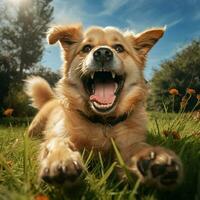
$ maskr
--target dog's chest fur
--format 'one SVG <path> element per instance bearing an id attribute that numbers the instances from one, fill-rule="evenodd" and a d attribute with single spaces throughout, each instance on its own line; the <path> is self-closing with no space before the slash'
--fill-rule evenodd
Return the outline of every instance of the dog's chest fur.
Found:
<path id="1" fill-rule="evenodd" d="M 145 141 L 146 125 L 146 113 L 142 109 L 140 113 L 136 113 L 130 116 L 124 121 L 117 124 L 113 126 L 100 124 L 101 123 L 94 123 L 83 117 L 74 112 L 66 112 L 66 128 L 71 140 L 78 150 L 84 150 L 82 149 L 92 150 L 90 149 L 97 150 L 103 152 L 109 151 L 111 144 L 111 138 L 114 139 L 118 146 L 127 146 L 127 148 L 135 143 Z"/>

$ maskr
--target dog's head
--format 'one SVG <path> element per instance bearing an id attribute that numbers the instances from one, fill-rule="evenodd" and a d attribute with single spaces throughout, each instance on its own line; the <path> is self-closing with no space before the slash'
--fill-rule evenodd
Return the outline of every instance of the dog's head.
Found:
<path id="1" fill-rule="evenodd" d="M 109 27 L 103 28 L 97 27 L 93 27 L 84 32 L 82 29 L 81 25 L 71 25 L 69 26 L 57 26 L 50 29 L 48 36 L 49 44 L 53 44 L 59 41 L 63 50 L 64 64 L 63 78 L 60 83 L 62 94 L 64 94 L 75 107 L 85 113 L 90 114 L 96 114 L 104 116 L 118 116 L 131 110 L 139 103 L 143 102 L 146 96 L 146 91 L 145 82 L 143 76 L 143 70 L 144 68 L 146 55 L 153 46 L 162 36 L 164 32 L 163 28 L 150 29 L 136 35 L 129 32 L 124 33 L 115 28 Z"/>

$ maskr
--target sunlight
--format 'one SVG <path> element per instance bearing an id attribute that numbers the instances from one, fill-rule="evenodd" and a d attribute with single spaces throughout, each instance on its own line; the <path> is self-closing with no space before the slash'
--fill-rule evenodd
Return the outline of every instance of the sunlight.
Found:
<path id="1" fill-rule="evenodd" d="M 17 6 L 30 0 L 8 0 L 8 2 L 9 2 L 13 5 Z"/>

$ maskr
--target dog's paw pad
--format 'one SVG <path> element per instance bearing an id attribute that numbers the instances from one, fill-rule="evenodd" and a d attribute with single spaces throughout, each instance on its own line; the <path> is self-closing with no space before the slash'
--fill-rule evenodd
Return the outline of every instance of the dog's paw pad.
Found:
<path id="1" fill-rule="evenodd" d="M 66 182 L 71 183 L 75 182 L 80 176 L 83 170 L 83 166 L 81 161 L 79 159 L 79 161 L 71 159 L 68 159 L 64 161 L 57 161 L 49 162 L 47 165 L 49 166 L 45 166 L 41 169 L 40 174 L 41 179 L 48 183 L 53 184 L 62 184 Z"/>
<path id="2" fill-rule="evenodd" d="M 160 180 L 161 184 L 166 185 L 166 186 L 169 185 L 175 184 L 177 179 L 178 179 L 178 171 L 171 171 L 173 172 L 168 172 L 164 175 L 162 176 Z"/>
<path id="3" fill-rule="evenodd" d="M 150 150 L 141 155 L 136 158 L 136 165 L 137 170 L 139 173 L 142 181 L 152 183 L 164 188 L 166 188 L 169 186 L 175 186 L 179 183 L 180 183 L 182 176 L 182 166 L 180 161 L 176 155 L 172 152 L 164 149 L 159 148 L 154 151 Z"/>
<path id="4" fill-rule="evenodd" d="M 151 161 L 150 160 L 142 159 L 137 162 L 137 166 L 139 170 L 143 176 L 146 176 L 149 169 L 149 168 Z"/>
<path id="5" fill-rule="evenodd" d="M 164 174 L 167 169 L 167 165 L 163 164 L 165 165 L 159 164 L 155 164 L 151 166 L 151 172 L 153 177 L 156 177 L 161 175 Z"/>

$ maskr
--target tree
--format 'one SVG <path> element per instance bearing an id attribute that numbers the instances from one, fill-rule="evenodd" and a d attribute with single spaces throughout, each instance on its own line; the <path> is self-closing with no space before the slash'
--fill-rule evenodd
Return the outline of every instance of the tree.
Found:
<path id="1" fill-rule="evenodd" d="M 197 96 L 200 92 L 200 40 L 195 40 L 180 52 L 178 53 L 170 60 L 165 61 L 161 64 L 160 69 L 155 71 L 153 77 L 151 81 L 151 94 L 148 103 L 150 109 L 163 110 L 164 108 L 163 103 L 168 108 L 172 110 L 172 102 L 174 97 L 174 110 L 177 111 L 180 109 L 181 102 L 185 99 L 190 97 L 188 104 L 185 111 L 189 111 L 193 109 L 197 102 Z M 169 90 L 173 88 L 178 89 L 179 94 L 175 96 L 169 94 Z M 188 87 L 195 90 L 195 94 L 190 94 L 187 91 Z M 198 105 L 196 109 L 200 108 Z"/>
<path id="2" fill-rule="evenodd" d="M 48 27 L 49 22 L 52 20 L 53 7 L 51 5 L 52 0 L 27 0 L 20 3 L 16 9 L 12 10 L 5 5 L 3 12 L 1 16 L 0 39 L 2 42 L 0 49 L 0 55 L 10 57 L 10 65 L 13 71 L 15 71 L 19 78 L 19 79 L 23 78 L 24 72 L 30 69 L 35 66 L 35 64 L 41 60 L 44 47 L 43 40 L 46 34 Z"/>
<path id="3" fill-rule="evenodd" d="M 8 96 L 9 85 L 11 77 L 10 67 L 10 63 L 8 58 L 4 56 L 0 56 L 0 78 L 1 82 L 0 93 L 0 104 L 2 104 L 3 100 L 3 99 L 7 94 Z"/>
<path id="4" fill-rule="evenodd" d="M 37 67 L 32 69 L 29 73 L 29 74 L 26 75 L 30 76 L 31 76 L 31 75 L 43 77 L 53 88 L 55 85 L 61 77 L 60 78 L 60 74 L 57 70 L 57 72 L 52 71 L 51 69 L 38 64 Z"/>
<path id="5" fill-rule="evenodd" d="M 0 50 L 0 112 L 3 108 L 12 107 L 15 109 L 14 114 L 21 115 L 19 114 L 23 112 L 27 113 L 28 100 L 23 92 L 23 84 L 22 80 L 33 71 L 41 72 L 41 67 L 39 67 L 38 62 L 41 60 L 44 48 L 44 38 L 46 37 L 46 33 L 49 24 L 52 19 L 53 9 L 51 4 L 52 0 L 29 0 L 16 2 L 16 6 L 11 6 L 9 1 L 3 0 L 3 4 L 0 4 L 0 42 L 1 40 Z M 56 80 L 57 75 L 55 73 L 45 69 L 43 69 L 43 76 L 51 74 L 53 76 L 50 78 Z"/>

